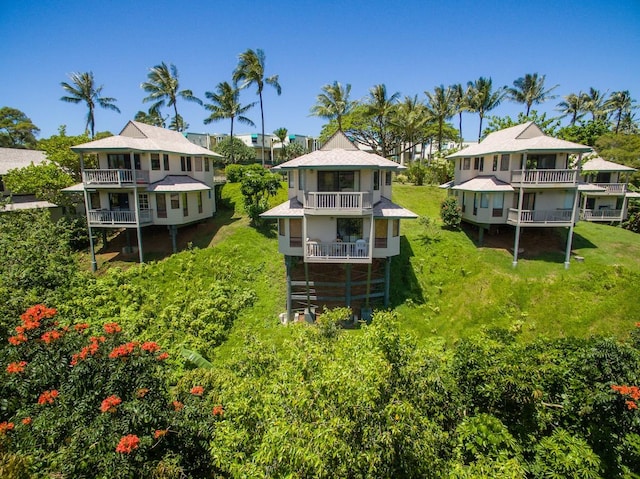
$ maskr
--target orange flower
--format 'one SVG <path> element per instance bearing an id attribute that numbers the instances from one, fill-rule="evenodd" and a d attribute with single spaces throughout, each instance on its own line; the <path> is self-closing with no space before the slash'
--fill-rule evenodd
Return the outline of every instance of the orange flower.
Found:
<path id="1" fill-rule="evenodd" d="M 81 332 L 89 328 L 89 324 L 87 323 L 82 323 L 74 325 L 74 330 L 78 332 Z"/>
<path id="2" fill-rule="evenodd" d="M 26 425 L 30 425 L 32 422 L 32 418 L 30 417 L 26 417 L 21 420 L 22 424 Z"/>
<path id="3" fill-rule="evenodd" d="M 25 367 L 27 363 L 26 361 L 21 361 L 19 362 L 15 362 L 11 363 L 7 366 L 6 371 L 10 374 L 15 374 L 23 372 Z"/>
<path id="4" fill-rule="evenodd" d="M 48 308 L 42 304 L 38 304 L 28 309 L 21 315 L 21 319 L 26 330 L 35 329 L 39 327 L 42 320 L 54 317 L 57 313 L 57 310 L 53 308 Z"/>
<path id="5" fill-rule="evenodd" d="M 627 406 L 629 410 L 638 409 L 638 407 L 637 403 L 631 400 L 626 400 L 625 403 Z"/>
<path id="6" fill-rule="evenodd" d="M 15 346 L 27 341 L 27 338 L 25 334 L 19 333 L 18 335 L 9 337 L 8 339 L 9 343 Z"/>
<path id="7" fill-rule="evenodd" d="M 7 432 L 14 429 L 14 423 L 5 421 L 0 423 L 0 434 L 6 434 L 6 432 Z"/>
<path id="8" fill-rule="evenodd" d="M 205 389 L 201 386 L 193 386 L 195 387 L 191 388 L 190 393 L 193 395 L 200 396 L 203 394 L 204 390 Z"/>
<path id="9" fill-rule="evenodd" d="M 40 405 L 49 404 L 53 404 L 55 399 L 59 396 L 59 392 L 56 390 L 48 390 L 44 392 L 39 396 L 38 403 Z"/>
<path id="10" fill-rule="evenodd" d="M 47 344 L 49 344 L 58 339 L 63 335 L 58 331 L 54 330 L 46 332 L 41 336 L 42 341 L 43 341 Z"/>
<path id="11" fill-rule="evenodd" d="M 162 429 L 160 430 L 155 430 L 154 434 L 154 438 L 157 439 L 158 439 L 164 436 L 168 433 L 168 429 Z"/>
<path id="12" fill-rule="evenodd" d="M 103 326 L 105 333 L 110 334 L 114 334 L 122 331 L 122 329 L 117 323 L 113 322 L 112 323 L 108 323 Z"/>
<path id="13" fill-rule="evenodd" d="M 114 359 L 120 357 L 125 357 L 133 352 L 138 343 L 136 342 L 131 342 L 118 346 L 111 351 L 108 358 Z"/>
<path id="14" fill-rule="evenodd" d="M 224 410 L 222 405 L 216 405 L 213 409 L 212 413 L 214 416 L 218 416 L 222 417 L 224 414 Z"/>
<path id="15" fill-rule="evenodd" d="M 161 349 L 159 345 L 155 342 L 145 342 L 141 345 L 141 349 L 152 353 L 160 350 Z"/>
<path id="16" fill-rule="evenodd" d="M 115 450 L 119 453 L 128 454 L 139 447 L 140 441 L 137 435 L 129 434 L 129 435 L 122 437 L 119 442 Z"/>
<path id="17" fill-rule="evenodd" d="M 136 397 L 139 398 L 143 398 L 150 390 L 149 388 L 141 388 L 136 391 Z"/>
<path id="18" fill-rule="evenodd" d="M 174 400 L 172 403 L 172 405 L 175 411 L 180 411 L 184 408 L 184 404 L 182 402 Z"/>
<path id="19" fill-rule="evenodd" d="M 166 360 L 169 356 L 168 353 L 164 352 L 163 352 L 156 358 L 158 361 L 162 361 Z"/>
<path id="20" fill-rule="evenodd" d="M 103 400 L 100 407 L 100 411 L 103 413 L 109 412 L 110 413 L 114 413 L 116 410 L 116 408 L 122 401 L 117 395 L 112 395 Z"/>

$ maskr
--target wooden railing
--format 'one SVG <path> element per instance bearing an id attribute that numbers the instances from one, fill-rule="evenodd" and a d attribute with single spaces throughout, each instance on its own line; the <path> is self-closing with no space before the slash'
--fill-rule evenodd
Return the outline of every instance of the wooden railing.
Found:
<path id="1" fill-rule="evenodd" d="M 365 240 L 359 240 L 355 242 L 320 242 L 312 240 L 307 240 L 305 250 L 305 258 L 309 260 L 318 262 L 342 260 L 346 261 L 353 260 L 366 260 L 370 258 L 369 251 L 369 243 Z"/>
<path id="2" fill-rule="evenodd" d="M 627 188 L 625 183 L 596 183 L 594 185 L 605 189 L 607 194 L 620 195 L 625 193 Z"/>
<path id="3" fill-rule="evenodd" d="M 102 226 L 113 225 L 125 225 L 129 224 L 133 225 L 137 224 L 136 219 L 135 211 L 127 210 L 90 210 L 88 213 L 88 218 L 89 224 Z M 140 224 L 150 223 L 152 220 L 152 214 L 150 209 L 141 209 L 139 213 Z"/>
<path id="4" fill-rule="evenodd" d="M 511 183 L 533 185 L 573 184 L 576 184 L 578 176 L 578 171 L 570 169 L 565 170 L 559 169 L 533 170 L 513 170 L 511 177 Z"/>
<path id="5" fill-rule="evenodd" d="M 520 213 L 520 224 L 538 224 L 561 223 L 570 223 L 572 218 L 572 209 L 558 209 L 556 210 L 522 210 Z M 508 215 L 508 221 L 514 224 L 518 222 L 518 210 L 510 207 Z"/>
<path id="6" fill-rule="evenodd" d="M 586 221 L 622 221 L 622 210 L 618 209 L 601 209 L 597 210 L 589 209 L 582 209 L 580 213 L 582 219 Z"/>
<path id="7" fill-rule="evenodd" d="M 149 184 L 149 172 L 144 170 L 110 169 L 92 169 L 83 171 L 83 180 L 85 185 L 111 185 L 115 186 L 132 185 L 134 184 L 134 170 L 135 172 L 135 181 L 139 184 Z"/>
<path id="8" fill-rule="evenodd" d="M 309 192 L 305 194 L 305 200 L 304 207 L 311 210 L 332 212 L 333 211 L 360 211 L 372 208 L 371 194 L 368 192 Z"/>

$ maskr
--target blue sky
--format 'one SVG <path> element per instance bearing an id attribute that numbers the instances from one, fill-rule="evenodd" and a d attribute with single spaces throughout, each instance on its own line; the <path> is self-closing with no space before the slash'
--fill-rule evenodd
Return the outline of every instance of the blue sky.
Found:
<path id="1" fill-rule="evenodd" d="M 325 121 L 308 115 L 322 86 L 335 80 L 352 85 L 352 99 L 364 98 L 374 84 L 384 83 L 389 91 L 424 98 L 424 91 L 441 84 L 465 83 L 481 76 L 492 77 L 495 86 L 510 85 L 517 78 L 533 72 L 546 75 L 548 86 L 560 84 L 554 92 L 561 96 L 595 87 L 604 91 L 630 90 L 633 97 L 640 100 L 640 4 L 639 0 L 605 1 L 458 1 L 405 0 L 397 2 L 379 0 L 357 1 L 285 1 L 255 2 L 246 0 L 158 1 L 106 0 L 98 1 L 0 0 L 0 106 L 12 106 L 25 112 L 41 130 L 40 138 L 52 135 L 64 123 L 70 135 L 83 132 L 86 108 L 58 100 L 64 93 L 60 85 L 70 72 L 92 71 L 105 96 L 115 97 L 122 114 L 98 109 L 96 116 L 96 130 L 117 133 L 138 110 L 147 110 L 140 84 L 144 82 L 149 68 L 163 61 L 177 65 L 182 86 L 202 98 L 221 81 L 229 81 L 239 53 L 249 48 L 262 48 L 266 55 L 266 75 L 279 74 L 283 92 L 279 98 L 271 87 L 265 90 L 265 132 L 284 126 L 290 133 L 317 135 Z M 229 121 L 203 125 L 207 112 L 199 105 L 178 102 L 178 108 L 194 132 L 229 132 Z M 478 115 L 464 114 L 463 133 L 468 140 L 477 136 Z M 516 116 L 523 106 L 506 102 L 491 113 Z M 257 128 L 239 127 L 236 131 L 260 131 L 258 107 L 248 113 Z M 257 100 L 254 88 L 241 93 L 243 104 Z M 536 108 L 553 114 L 560 97 Z"/>

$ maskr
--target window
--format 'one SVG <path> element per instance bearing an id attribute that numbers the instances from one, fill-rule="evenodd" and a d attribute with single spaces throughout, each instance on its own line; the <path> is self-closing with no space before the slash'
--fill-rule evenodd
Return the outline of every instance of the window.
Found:
<path id="1" fill-rule="evenodd" d="M 285 220 L 282 218 L 281 217 L 278 221 L 278 230 L 279 236 L 285 236 Z"/>
<path id="2" fill-rule="evenodd" d="M 302 219 L 289 219 L 289 237 L 290 247 L 302 247 Z"/>
<path id="3" fill-rule="evenodd" d="M 157 214 L 158 218 L 167 218 L 166 199 L 166 195 L 163 193 L 159 193 L 157 194 L 156 195 L 156 204 Z"/>
<path id="4" fill-rule="evenodd" d="M 109 206 L 111 210 L 118 211 L 129 211 L 129 195 L 126 193 L 109 193 Z"/>
<path id="5" fill-rule="evenodd" d="M 480 196 L 480 208 L 488 208 L 488 202 L 489 204 L 488 197 L 489 197 L 488 193 L 481 193 Z"/>
<path id="6" fill-rule="evenodd" d="M 258 135 L 256 134 L 252 134 L 251 137 L 252 144 L 257 144 L 258 140 Z"/>
<path id="7" fill-rule="evenodd" d="M 183 193 L 182 195 L 183 207 L 183 216 L 186 217 L 189 215 L 188 202 L 188 198 L 187 193 Z"/>
<path id="8" fill-rule="evenodd" d="M 569 210 L 573 209 L 574 202 L 575 196 L 573 192 L 566 192 L 565 195 L 563 205 L 563 209 L 569 209 Z"/>
<path id="9" fill-rule="evenodd" d="M 304 190 L 304 173 L 302 170 L 298 170 L 298 189 L 302 191 Z"/>
<path id="10" fill-rule="evenodd" d="M 210 171 L 210 162 L 209 158 L 205 158 L 204 161 L 204 169 L 206 172 Z"/>
<path id="11" fill-rule="evenodd" d="M 203 170 L 203 161 L 202 157 L 198 157 L 200 156 L 194 158 L 195 162 L 195 171 L 198 172 L 202 172 Z"/>
<path id="12" fill-rule="evenodd" d="M 352 191 L 359 191 L 359 172 L 355 171 L 318 171 L 318 191 L 323 192 Z"/>
<path id="13" fill-rule="evenodd" d="M 294 175 L 293 171 L 289 171 L 287 174 L 288 178 L 288 186 L 290 189 L 294 188 Z"/>
<path id="14" fill-rule="evenodd" d="M 388 223 L 388 220 L 380 219 L 375 219 L 375 248 L 387 248 Z"/>
<path id="15" fill-rule="evenodd" d="M 142 210 L 148 210 L 149 208 L 149 198 L 148 194 L 144 193 L 146 194 L 139 194 L 138 197 L 139 209 Z"/>
<path id="16" fill-rule="evenodd" d="M 180 207 L 179 193 L 171 193 L 170 195 L 171 209 L 179 209 Z"/>
<path id="17" fill-rule="evenodd" d="M 494 155 L 493 158 L 493 162 L 492 171 L 497 171 L 498 169 L 498 155 Z"/>
<path id="18" fill-rule="evenodd" d="M 399 236 L 399 232 L 400 220 L 398 219 L 394 219 L 392 225 L 392 235 L 393 237 L 397 237 Z"/>
<path id="19" fill-rule="evenodd" d="M 129 154 L 107 154 L 108 166 L 109 169 L 131 169 L 131 160 Z"/>
<path id="20" fill-rule="evenodd" d="M 160 170 L 160 159 L 159 154 L 155 153 L 153 153 L 149 156 L 151 156 L 151 169 L 154 170 Z"/>
<path id="21" fill-rule="evenodd" d="M 474 170 L 479 170 L 480 166 L 480 157 L 475 157 L 474 160 Z"/>
<path id="22" fill-rule="evenodd" d="M 390 185 L 392 184 L 392 173 L 393 172 L 389 171 L 385 173 L 385 185 L 389 186 Z"/>
<path id="23" fill-rule="evenodd" d="M 337 218 L 337 238 L 345 242 L 354 242 L 359 239 L 362 239 L 363 223 L 363 218 Z"/>
<path id="24" fill-rule="evenodd" d="M 203 213 L 203 205 L 202 192 L 200 191 L 198 192 L 197 201 L 198 209 L 198 213 Z"/>
<path id="25" fill-rule="evenodd" d="M 181 156 L 181 171 L 192 171 L 192 166 L 191 157 L 189 156 Z"/>
<path id="26" fill-rule="evenodd" d="M 163 163 L 164 163 L 163 167 L 165 171 L 169 171 L 170 170 L 169 159 L 169 155 L 167 154 L 163 154 Z"/>
<path id="27" fill-rule="evenodd" d="M 493 193 L 493 204 L 492 217 L 503 217 L 504 197 L 504 193 Z"/>
<path id="28" fill-rule="evenodd" d="M 141 170 L 141 163 L 140 154 L 134 154 L 134 161 L 135 169 L 137 170 Z"/>
<path id="29" fill-rule="evenodd" d="M 556 154 L 537 154 L 535 155 L 529 155 L 527 159 L 527 168 L 532 169 L 555 169 L 556 161 Z"/>
<path id="30" fill-rule="evenodd" d="M 89 196 L 90 209 L 94 209 L 94 210 L 102 208 L 101 207 L 100 196 L 98 192 L 91 192 L 90 191 Z"/>
<path id="31" fill-rule="evenodd" d="M 373 190 L 376 191 L 380 189 L 380 172 L 377 170 L 373 172 Z"/>
<path id="32" fill-rule="evenodd" d="M 500 171 L 508 171 L 509 169 L 509 154 L 502 154 L 501 156 Z"/>
<path id="33" fill-rule="evenodd" d="M 466 170 L 470 170 L 470 166 L 471 158 L 467 157 L 465 158 L 463 158 L 463 169 Z"/>

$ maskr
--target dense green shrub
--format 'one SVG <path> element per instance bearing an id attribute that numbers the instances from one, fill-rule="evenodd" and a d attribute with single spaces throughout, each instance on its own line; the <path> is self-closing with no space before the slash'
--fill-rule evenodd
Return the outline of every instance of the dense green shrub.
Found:
<path id="1" fill-rule="evenodd" d="M 457 229 L 460 225 L 462 220 L 462 211 L 455 197 L 449 196 L 442 203 L 440 212 L 443 223 L 445 227 Z"/>
<path id="2" fill-rule="evenodd" d="M 238 164 L 230 164 L 225 167 L 225 174 L 227 182 L 235 183 L 241 181 L 244 167 Z"/>

